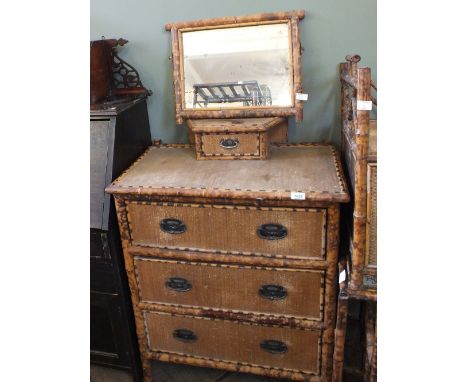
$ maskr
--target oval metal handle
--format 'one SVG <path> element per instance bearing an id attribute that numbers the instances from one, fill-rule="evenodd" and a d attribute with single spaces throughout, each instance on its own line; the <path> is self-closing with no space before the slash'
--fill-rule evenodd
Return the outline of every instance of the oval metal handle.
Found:
<path id="1" fill-rule="evenodd" d="M 240 144 L 239 140 L 236 138 L 237 139 L 227 138 L 222 138 L 219 143 L 222 148 L 228 149 L 232 149 L 237 148 Z"/>
<path id="2" fill-rule="evenodd" d="M 186 279 L 178 277 L 171 277 L 167 279 L 165 284 L 167 288 L 179 292 L 184 292 L 188 291 L 192 289 L 192 286 Z"/>
<path id="3" fill-rule="evenodd" d="M 276 340 L 265 340 L 261 342 L 260 347 L 264 350 L 272 354 L 283 354 L 287 352 L 288 348 L 286 344 L 284 342 Z"/>
<path id="4" fill-rule="evenodd" d="M 263 298 L 273 300 L 285 299 L 287 296 L 287 290 L 283 287 L 279 285 L 271 284 L 265 284 L 267 285 L 262 285 L 260 289 L 259 290 L 259 295 Z"/>
<path id="5" fill-rule="evenodd" d="M 267 223 L 269 224 L 264 224 L 260 226 L 257 230 L 257 233 L 261 238 L 269 240 L 277 240 L 282 239 L 286 237 L 288 232 L 286 227 L 282 225 L 273 223 Z"/>
<path id="6" fill-rule="evenodd" d="M 181 220 L 173 218 L 165 218 L 160 221 L 160 229 L 164 232 L 171 234 L 180 234 L 185 232 L 186 230 L 186 226 Z"/>
<path id="7" fill-rule="evenodd" d="M 196 334 L 192 331 L 188 329 L 177 329 L 173 331 L 173 337 L 178 340 L 182 342 L 195 342 L 198 338 Z"/>

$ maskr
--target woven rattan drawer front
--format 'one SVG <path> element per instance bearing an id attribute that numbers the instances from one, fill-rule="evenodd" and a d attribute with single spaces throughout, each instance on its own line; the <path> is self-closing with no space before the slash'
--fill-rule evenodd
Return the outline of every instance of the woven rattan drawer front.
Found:
<path id="1" fill-rule="evenodd" d="M 367 195 L 367 212 L 366 239 L 367 265 L 377 266 L 377 163 L 372 163 L 367 166 L 368 181 L 367 186 L 368 190 Z"/>
<path id="2" fill-rule="evenodd" d="M 320 330 L 304 330 L 253 325 L 221 320 L 212 320 L 187 316 L 181 316 L 150 312 L 144 313 L 150 350 L 197 356 L 216 360 L 296 370 L 314 373 L 318 373 L 319 369 L 318 364 L 320 341 Z"/>
<path id="3" fill-rule="evenodd" d="M 240 156 L 260 156 L 260 133 L 241 133 L 219 134 L 201 134 L 200 138 L 201 140 L 201 156 L 225 156 L 229 157 Z"/>
<path id="4" fill-rule="evenodd" d="M 174 204 L 129 202 L 127 209 L 133 245 L 150 246 L 163 248 L 234 252 L 238 253 L 275 255 L 285 257 L 320 258 L 324 256 L 326 209 L 298 209 L 242 207 L 184 204 Z"/>
<path id="5" fill-rule="evenodd" d="M 230 310 L 299 317 L 320 320 L 322 296 L 323 272 L 307 270 L 293 270 L 281 268 L 276 269 L 229 265 L 218 265 L 206 263 L 182 262 L 136 257 L 134 261 L 141 301 L 151 303 L 158 303 Z"/>

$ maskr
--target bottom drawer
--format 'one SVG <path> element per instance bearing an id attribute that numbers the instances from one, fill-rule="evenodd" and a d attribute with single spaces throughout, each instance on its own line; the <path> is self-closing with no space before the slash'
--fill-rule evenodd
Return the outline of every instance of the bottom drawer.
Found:
<path id="1" fill-rule="evenodd" d="M 272 327 L 186 316 L 182 316 L 151 312 L 144 312 L 148 338 L 148 345 L 151 351 L 158 351 L 197 356 L 211 359 L 286 369 L 298 370 L 315 374 L 319 374 L 320 330 L 306 330 Z"/>

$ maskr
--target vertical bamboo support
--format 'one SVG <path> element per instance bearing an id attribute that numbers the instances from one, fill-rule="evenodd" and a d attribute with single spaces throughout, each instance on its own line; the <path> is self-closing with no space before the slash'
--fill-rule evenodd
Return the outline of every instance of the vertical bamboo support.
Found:
<path id="1" fill-rule="evenodd" d="M 353 133 L 357 127 L 358 119 L 356 110 L 357 108 L 357 89 L 352 88 L 348 88 L 348 94 L 352 95 L 348 97 L 349 103 L 349 110 L 352 122 Z M 351 77 L 357 81 L 358 75 L 358 63 L 362 58 L 358 55 L 349 55 L 345 57 L 348 62 L 348 73 Z"/>
<path id="2" fill-rule="evenodd" d="M 347 55 L 345 59 L 349 62 L 350 68 L 350 73 L 353 78 L 357 78 L 357 71 L 358 69 L 357 64 L 361 59 L 362 58 L 358 55 L 357 54 L 353 55 Z"/>
<path id="3" fill-rule="evenodd" d="M 356 141 L 355 183 L 354 211 L 353 218 L 354 229 L 353 238 L 353 253 L 352 257 L 353 263 L 353 270 L 351 280 L 351 288 L 359 289 L 362 286 L 363 272 L 366 248 L 365 244 L 366 236 L 367 191 L 367 158 L 369 134 L 369 111 L 365 110 L 357 110 L 357 120 L 355 133 Z M 369 68 L 359 68 L 357 79 L 358 86 L 357 93 L 357 101 L 370 101 L 370 90 L 371 74 Z"/>
<path id="4" fill-rule="evenodd" d="M 365 313 L 366 351 L 365 374 L 370 382 L 372 379 L 372 374 L 376 375 L 376 357 L 377 349 L 376 342 L 377 344 L 376 333 L 376 306 L 375 302 L 371 301 L 366 301 L 365 306 Z"/>
<path id="5" fill-rule="evenodd" d="M 183 124 L 183 119 L 181 115 L 182 102 L 184 102 L 181 92 L 181 84 L 180 71 L 179 73 L 181 56 L 180 58 L 179 34 L 176 28 L 172 27 L 171 30 L 172 52 L 173 75 L 173 79 L 175 102 L 175 108 L 176 124 Z"/>
<path id="6" fill-rule="evenodd" d="M 296 93 L 302 93 L 302 85 L 301 62 L 301 48 L 299 26 L 299 17 L 293 16 L 291 19 L 292 43 L 293 63 L 294 92 L 293 96 L 296 110 L 296 121 L 303 121 L 303 105 L 302 101 L 296 99 Z"/>
<path id="7" fill-rule="evenodd" d="M 369 382 L 377 382 L 377 325 L 375 322 L 375 341 L 371 360 L 370 371 Z"/>
<path id="8" fill-rule="evenodd" d="M 143 316 L 141 311 L 138 306 L 138 288 L 133 265 L 132 256 L 127 252 L 130 245 L 129 228 L 129 224 L 127 214 L 125 201 L 121 198 L 115 197 L 116 212 L 118 217 L 119 227 L 124 257 L 125 266 L 127 274 L 135 320 L 136 330 L 142 364 L 144 380 L 146 382 L 154 382 L 152 376 L 150 359 L 148 357 L 145 344 L 147 343 L 146 339 Z"/>
<path id="9" fill-rule="evenodd" d="M 346 334 L 346 330 L 348 310 L 348 296 L 345 288 L 340 293 L 338 300 L 337 315 L 337 319 L 335 331 L 335 344 L 333 360 L 333 369 L 332 382 L 341 382 L 342 378 L 344 362 L 344 355 Z"/>
<path id="10" fill-rule="evenodd" d="M 349 100 L 347 96 L 347 88 L 345 85 L 341 84 L 341 121 L 342 141 L 343 144 L 344 140 L 343 135 L 347 125 L 349 109 Z M 348 74 L 349 64 L 347 63 L 340 63 L 340 78 L 345 75 Z"/>
<path id="11" fill-rule="evenodd" d="M 327 381 L 331 380 L 332 374 L 333 364 L 332 360 L 334 347 L 334 331 L 336 316 L 336 296 L 337 274 L 338 251 L 339 245 L 339 220 L 340 210 L 338 205 L 334 205 L 328 209 L 328 214 L 327 218 L 328 222 L 327 235 L 327 261 L 329 265 L 326 273 L 325 284 L 325 305 L 324 320 L 325 328 L 322 337 L 322 370 L 323 380 Z"/>

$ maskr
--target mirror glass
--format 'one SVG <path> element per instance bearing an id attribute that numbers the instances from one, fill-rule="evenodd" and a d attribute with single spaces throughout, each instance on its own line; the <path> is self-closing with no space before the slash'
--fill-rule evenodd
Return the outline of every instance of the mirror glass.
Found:
<path id="1" fill-rule="evenodd" d="M 288 23 L 278 23 L 251 26 L 219 28 L 182 32 L 184 103 L 186 109 L 213 108 L 272 107 L 289 107 L 293 105 L 292 76 L 290 32 Z"/>

